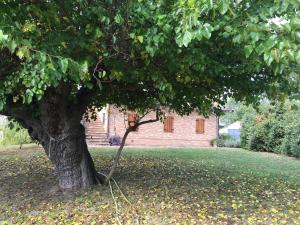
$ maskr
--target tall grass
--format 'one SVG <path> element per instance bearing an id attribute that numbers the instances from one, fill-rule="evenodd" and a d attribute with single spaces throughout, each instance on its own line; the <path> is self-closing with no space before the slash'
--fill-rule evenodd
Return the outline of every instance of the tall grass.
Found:
<path id="1" fill-rule="evenodd" d="M 5 145 L 3 146 L 10 145 L 20 145 L 20 147 L 24 144 L 32 143 L 32 141 L 29 135 L 27 130 L 21 127 L 17 122 L 11 122 L 13 121 L 5 123 L 0 124 L 0 131 L 4 132 L 3 133 L 3 137 L 1 141 L 0 139 L 0 145 Z"/>

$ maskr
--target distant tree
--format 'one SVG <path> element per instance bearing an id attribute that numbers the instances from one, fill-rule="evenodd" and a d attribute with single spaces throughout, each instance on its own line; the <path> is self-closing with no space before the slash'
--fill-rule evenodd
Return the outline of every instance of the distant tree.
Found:
<path id="1" fill-rule="evenodd" d="M 279 102 L 264 103 L 259 107 L 257 112 L 249 114 L 250 113 L 245 113 L 242 120 L 241 139 L 241 143 L 244 148 L 255 151 L 265 151 L 286 154 L 291 156 L 300 157 L 300 150 L 299 134 L 300 132 L 298 118 L 300 114 L 300 108 L 299 101 L 286 101 L 285 103 Z"/>
<path id="2" fill-rule="evenodd" d="M 226 126 L 227 126 L 237 121 L 241 121 L 244 117 L 245 115 L 252 114 L 256 114 L 256 112 L 253 106 L 251 105 L 247 105 L 242 102 L 238 102 L 231 98 L 230 98 L 225 105 L 225 107 L 223 107 L 227 110 L 220 118 L 220 122 Z"/>
<path id="3" fill-rule="evenodd" d="M 61 189 L 72 189 L 86 187 L 102 182 L 103 178 L 97 173 L 86 145 L 84 128 L 80 123 L 85 112 L 111 103 L 123 108 L 137 111 L 142 113 L 162 107 L 167 107 L 182 115 L 189 114 L 196 109 L 202 114 L 219 113 L 228 96 L 248 102 L 257 102 L 261 94 L 265 93 L 269 96 L 283 98 L 286 94 L 290 94 L 298 88 L 300 57 L 300 20 L 298 0 L 239 1 L 227 0 L 171 0 L 141 1 L 107 0 L 50 0 L 46 1 L 32 0 L 5 0 L 0 2 L 0 113 L 11 116 L 21 123 L 29 131 L 31 138 L 40 142 L 49 158 L 56 167 Z"/>

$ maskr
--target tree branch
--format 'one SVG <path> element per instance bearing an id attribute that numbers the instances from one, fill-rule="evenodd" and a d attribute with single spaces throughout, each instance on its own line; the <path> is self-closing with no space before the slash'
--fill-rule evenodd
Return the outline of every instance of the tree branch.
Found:
<path id="1" fill-rule="evenodd" d="M 120 145 L 114 160 L 113 164 L 109 173 L 106 178 L 106 182 L 110 181 L 110 180 L 112 177 L 119 162 L 119 160 L 127 138 L 130 132 L 134 131 L 135 130 L 140 126 L 146 124 L 155 122 L 159 121 L 159 111 L 157 108 L 156 113 L 156 117 L 155 119 L 145 120 L 147 121 L 138 122 L 133 126 L 129 126 L 126 130 L 126 131 L 122 139 L 122 141 Z M 147 114 L 150 112 L 148 111 L 140 118 L 142 118 Z"/>

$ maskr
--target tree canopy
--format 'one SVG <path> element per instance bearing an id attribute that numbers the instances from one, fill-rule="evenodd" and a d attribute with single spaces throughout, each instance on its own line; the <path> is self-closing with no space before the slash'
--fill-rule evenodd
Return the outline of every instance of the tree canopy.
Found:
<path id="1" fill-rule="evenodd" d="M 300 31 L 299 0 L 277 1 L 219 1 L 207 0 L 197 1 L 193 0 L 121 1 L 112 0 L 100 1 L 85 0 L 67 1 L 20 1 L 6 0 L 1 2 L 0 15 L 1 19 L 0 24 L 1 67 L 0 72 L 0 109 L 5 108 L 7 101 L 23 104 L 29 104 L 42 98 L 48 87 L 58 87 L 62 81 L 71 86 L 70 96 L 74 97 L 80 91 L 84 89 L 93 90 L 94 104 L 110 102 L 134 107 L 150 107 L 157 103 L 168 106 L 183 114 L 198 108 L 204 113 L 211 109 L 212 103 L 223 103 L 226 96 L 234 96 L 240 99 L 252 100 L 264 91 L 274 95 L 273 91 L 284 91 L 293 82 L 298 81 L 300 60 Z"/>
<path id="2" fill-rule="evenodd" d="M 50 158 L 56 165 L 58 171 L 72 168 L 72 172 L 58 175 L 66 178 L 70 174 L 84 174 L 83 181 L 92 174 L 83 172 L 86 167 L 81 164 L 83 159 L 89 162 L 90 171 L 94 171 L 90 156 L 86 154 L 85 146 L 84 133 L 79 125 L 84 112 L 91 106 L 100 107 L 108 103 L 134 110 L 148 110 L 163 106 L 167 107 L 181 115 L 188 114 L 196 109 L 202 114 L 219 113 L 227 98 L 231 97 L 249 102 L 255 102 L 263 92 L 272 98 L 277 97 L 281 99 L 287 94 L 298 98 L 300 54 L 300 2 L 296 0 L 267 0 L 263 1 L 251 0 L 136 0 L 44 0 L 3 0 L 0 4 L 0 113 L 14 117 L 29 129 L 32 138 L 41 142 Z M 72 165 L 63 165 L 65 156 L 71 160 L 73 156 L 62 152 L 73 149 L 76 156 Z M 85 185 L 69 180 L 60 186 L 68 187 Z M 58 145 L 61 151 L 52 151 Z M 81 138 L 74 138 L 80 132 Z M 73 140 L 66 143 L 67 138 Z"/>

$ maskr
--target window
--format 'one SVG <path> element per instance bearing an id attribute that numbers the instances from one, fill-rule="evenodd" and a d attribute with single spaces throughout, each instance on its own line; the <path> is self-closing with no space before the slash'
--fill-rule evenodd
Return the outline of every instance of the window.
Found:
<path id="1" fill-rule="evenodd" d="M 205 128 L 205 120 L 203 119 L 198 118 L 197 120 L 196 118 L 196 133 L 199 134 L 204 134 Z"/>
<path id="2" fill-rule="evenodd" d="M 164 125 L 164 132 L 168 132 L 172 133 L 174 130 L 174 117 L 170 116 L 168 116 L 165 118 Z"/>
<path id="3" fill-rule="evenodd" d="M 136 113 L 129 113 L 128 116 L 128 125 L 129 127 L 133 127 L 136 123 L 138 119 L 138 114 Z M 137 129 L 134 130 L 137 131 Z"/>

